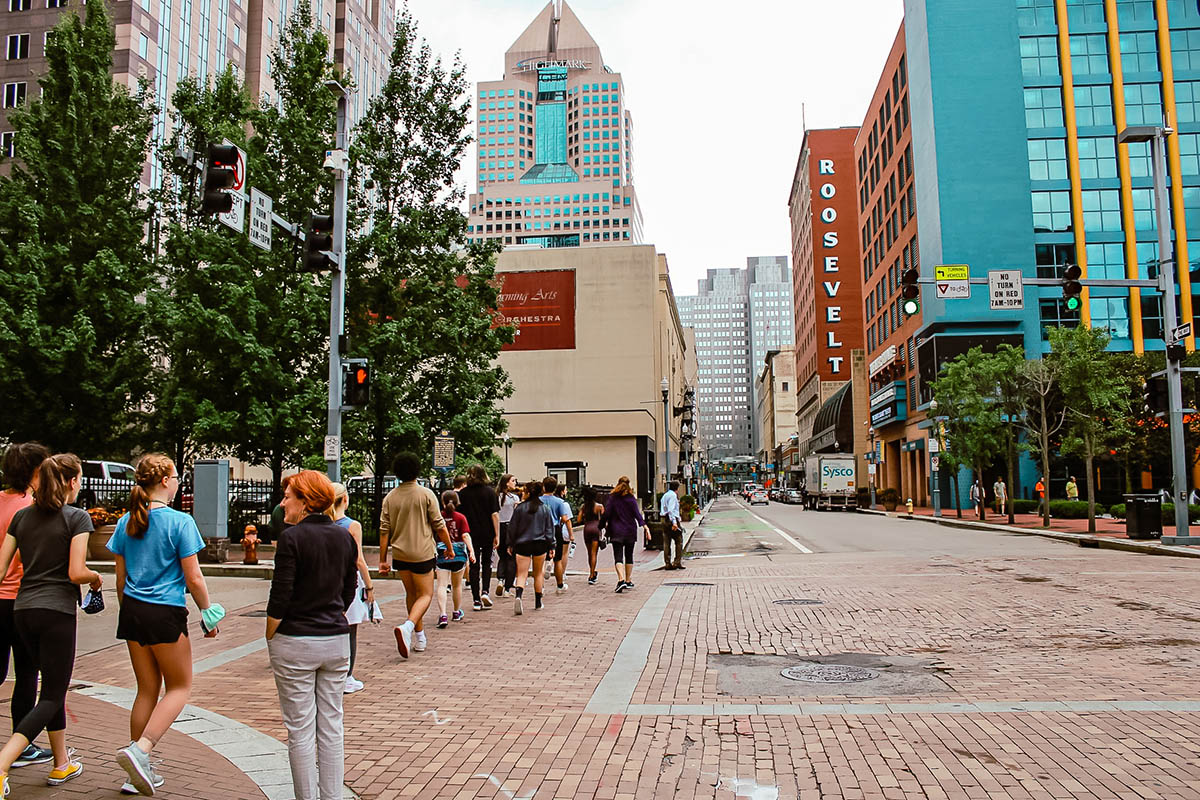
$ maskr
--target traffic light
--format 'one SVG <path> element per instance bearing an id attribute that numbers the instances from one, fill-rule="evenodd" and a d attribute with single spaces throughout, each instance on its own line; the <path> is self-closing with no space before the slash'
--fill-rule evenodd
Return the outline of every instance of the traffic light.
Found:
<path id="1" fill-rule="evenodd" d="M 1082 270 L 1078 265 L 1071 264 L 1065 267 L 1062 280 L 1064 301 L 1068 310 L 1077 312 L 1081 305 L 1081 299 L 1082 285 L 1080 281 Z"/>
<path id="2" fill-rule="evenodd" d="M 912 316 L 919 312 L 920 308 L 919 296 L 920 292 L 918 283 L 919 279 L 919 271 L 915 268 L 910 268 L 903 271 L 901 281 L 904 313 L 908 316 Z"/>
<path id="3" fill-rule="evenodd" d="M 343 405 L 354 407 L 364 407 L 369 404 L 370 394 L 370 382 L 371 376 L 369 363 L 363 362 L 352 362 L 347 365 L 348 368 L 345 373 L 343 388 Z"/>
<path id="4" fill-rule="evenodd" d="M 1147 413 L 1155 414 L 1166 413 L 1168 409 L 1168 395 L 1166 377 L 1150 377 L 1143 383 L 1143 392 L 1144 408 Z"/>
<path id="5" fill-rule="evenodd" d="M 305 245 L 305 270 L 312 272 L 324 272 L 330 269 L 332 262 L 324 251 L 331 251 L 333 244 L 333 219 L 331 215 L 311 214 L 306 232 Z"/>
<path id="6" fill-rule="evenodd" d="M 202 192 L 202 214 L 221 214 L 231 212 L 233 205 L 233 196 L 229 190 L 235 186 L 237 179 L 238 151 L 236 147 L 231 145 L 209 145 L 207 149 L 207 161 Z"/>

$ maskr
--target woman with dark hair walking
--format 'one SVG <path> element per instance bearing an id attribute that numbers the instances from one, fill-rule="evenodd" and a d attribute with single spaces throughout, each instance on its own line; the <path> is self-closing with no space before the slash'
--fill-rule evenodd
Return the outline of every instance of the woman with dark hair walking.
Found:
<path id="1" fill-rule="evenodd" d="M 504 474 L 497 485 L 497 490 L 500 507 L 498 517 L 500 527 L 497 554 L 497 579 L 496 593 L 499 597 L 506 591 L 512 591 L 516 572 L 515 558 L 510 549 L 509 530 L 513 512 L 521 500 L 516 480 L 512 474 Z"/>
<path id="2" fill-rule="evenodd" d="M 613 547 L 614 564 L 618 582 L 614 592 L 619 593 L 634 587 L 632 580 L 634 548 L 639 530 L 647 527 L 628 477 L 621 475 L 606 504 L 601 524 L 607 528 L 609 539 Z"/>
<path id="3" fill-rule="evenodd" d="M 595 488 L 589 485 L 582 488 L 582 500 L 577 521 L 583 525 L 584 533 L 584 540 L 587 551 L 589 567 L 589 574 L 588 585 L 596 585 L 598 576 L 597 569 L 598 552 L 600 548 L 601 532 L 601 526 L 600 522 L 604 508 L 597 500 L 597 493 Z"/>
<path id="4" fill-rule="evenodd" d="M 9 795 L 9 772 L 14 762 L 44 728 L 47 732 L 54 758 L 47 784 L 57 786 L 80 775 L 83 769 L 82 762 L 73 758 L 65 742 L 66 715 L 65 702 L 72 674 L 76 640 L 76 609 L 80 602 L 79 584 L 88 584 L 96 592 L 102 587 L 102 576 L 86 566 L 87 536 L 94 528 L 87 512 L 69 505 L 77 498 L 81 483 L 81 462 L 74 454 L 60 454 L 47 458 L 38 467 L 38 486 L 33 505 L 15 513 L 0 551 L 0 574 L 6 574 L 14 555 L 19 552 L 25 573 L 14 606 L 15 626 L 42 681 L 37 704 L 22 717 L 12 736 L 0 751 L 0 796 Z"/>
<path id="5" fill-rule="evenodd" d="M 531 481 L 526 486 L 527 498 L 514 509 L 509 530 L 510 539 L 509 546 L 516 559 L 516 570 L 514 615 L 523 614 L 523 593 L 532 562 L 535 596 L 535 609 L 541 609 L 543 605 L 544 574 L 543 567 L 547 554 L 555 541 L 555 528 L 557 521 L 551 511 L 541 500 L 544 485 L 539 481 Z"/>
<path id="6" fill-rule="evenodd" d="M 23 573 L 20 557 L 16 554 L 0 585 L 0 684 L 7 678 L 10 649 L 14 673 L 14 683 L 10 706 L 13 729 L 35 704 L 37 691 L 37 673 L 15 627 L 14 606 Z M 3 467 L 5 489 L 0 494 L 0 540 L 4 536 L 14 515 L 20 510 L 33 504 L 33 493 L 36 489 L 38 466 L 51 455 L 48 449 L 38 443 L 17 443 L 9 446 L 5 452 Z M 50 762 L 54 756 L 50 750 L 31 743 L 12 765 L 17 767 Z"/>
<path id="7" fill-rule="evenodd" d="M 469 580 L 474 610 L 478 611 L 492 608 L 492 601 L 488 594 L 491 580 L 493 552 L 499 546 L 500 528 L 500 505 L 497 493 L 489 484 L 489 479 L 485 468 L 479 464 L 472 464 L 467 471 L 467 485 L 458 491 L 458 511 L 466 517 L 476 557 L 469 567 Z"/>
<path id="8" fill-rule="evenodd" d="M 189 699 L 193 676 L 192 652 L 187 630 L 188 616 L 185 591 L 190 592 L 200 611 L 207 635 L 214 636 L 225 609 L 211 603 L 197 555 L 205 545 L 192 516 L 168 507 L 179 490 L 179 474 L 171 458 L 161 454 L 147 454 L 137 464 L 128 513 L 119 520 L 106 548 L 115 555 L 116 587 L 120 608 L 116 637 L 126 641 L 138 689 L 130 714 L 131 743 L 117 752 L 117 761 L 130 778 L 121 791 L 152 796 L 164 780 L 151 768 L 149 754 L 178 717 Z"/>

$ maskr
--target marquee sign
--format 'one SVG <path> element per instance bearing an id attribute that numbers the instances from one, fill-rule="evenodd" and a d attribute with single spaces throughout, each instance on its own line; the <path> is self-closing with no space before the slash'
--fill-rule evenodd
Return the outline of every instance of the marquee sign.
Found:
<path id="1" fill-rule="evenodd" d="M 504 272 L 496 274 L 499 285 L 499 307 L 494 316 L 494 325 L 510 325 L 516 328 L 514 342 L 503 347 L 503 351 L 521 351 L 574 349 L 576 345 L 576 286 L 574 269 L 518 272 Z"/>

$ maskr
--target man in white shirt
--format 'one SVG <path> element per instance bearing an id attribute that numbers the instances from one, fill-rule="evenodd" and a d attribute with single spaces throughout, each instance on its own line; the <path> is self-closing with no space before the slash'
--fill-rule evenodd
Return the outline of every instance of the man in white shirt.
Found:
<path id="1" fill-rule="evenodd" d="M 685 569 L 681 562 L 683 545 L 682 540 L 683 531 L 680 505 L 677 491 L 680 484 L 676 481 L 671 481 L 668 485 L 668 490 L 662 496 L 660 500 L 660 514 L 662 521 L 669 526 L 664 532 L 663 539 L 663 548 L 665 569 Z M 671 555 L 673 543 L 675 555 L 673 561 Z"/>

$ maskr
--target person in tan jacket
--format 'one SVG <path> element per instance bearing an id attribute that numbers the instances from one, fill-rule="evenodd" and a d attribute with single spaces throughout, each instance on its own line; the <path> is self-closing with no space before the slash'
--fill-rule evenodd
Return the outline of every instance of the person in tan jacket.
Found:
<path id="1" fill-rule="evenodd" d="M 394 629 L 399 655 L 407 659 L 411 651 L 425 651 L 427 642 L 423 627 L 423 618 L 432 601 L 436 560 L 435 536 L 441 539 L 449 553 L 453 551 L 452 543 L 436 497 L 431 490 L 419 485 L 416 480 L 420 471 L 420 458 L 414 454 L 406 452 L 397 455 L 392 470 L 401 483 L 384 498 L 380 522 L 380 575 L 387 575 L 394 569 L 404 584 L 408 619 Z"/>

